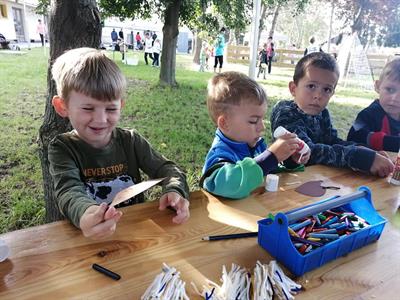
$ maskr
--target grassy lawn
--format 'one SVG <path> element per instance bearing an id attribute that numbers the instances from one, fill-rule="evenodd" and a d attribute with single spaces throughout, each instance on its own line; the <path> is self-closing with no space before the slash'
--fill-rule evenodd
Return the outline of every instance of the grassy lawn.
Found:
<path id="1" fill-rule="evenodd" d="M 46 93 L 47 59 L 42 49 L 33 49 L 26 54 L 19 56 L 0 54 L 0 124 L 2 128 L 0 132 L 0 233 L 44 223 L 44 205 L 40 162 L 38 156 L 37 134 L 43 119 Z M 121 121 L 121 127 L 136 128 L 161 152 L 167 157 L 177 162 L 187 173 L 191 190 L 198 189 L 198 182 L 205 156 L 212 141 L 215 129 L 208 116 L 205 103 L 206 85 L 211 73 L 199 73 L 191 70 L 191 56 L 178 56 L 176 77 L 180 87 L 176 89 L 164 88 L 157 86 L 159 70 L 145 65 L 141 54 L 139 66 L 129 66 L 118 63 L 128 80 L 127 102 Z M 350 125 L 361 107 L 374 98 L 374 93 L 370 92 L 338 88 L 334 101 L 328 105 L 341 138 L 345 137 Z M 265 81 L 260 81 L 266 88 L 270 103 L 265 122 L 269 129 L 269 112 L 278 99 L 290 99 L 287 87 L 292 71 L 274 68 L 274 76 Z M 346 99 L 346 97 L 352 98 L 351 105 L 338 100 Z M 266 136 L 268 142 L 271 134 L 267 129 Z M 115 59 L 120 59 L 120 55 L 116 54 Z"/>

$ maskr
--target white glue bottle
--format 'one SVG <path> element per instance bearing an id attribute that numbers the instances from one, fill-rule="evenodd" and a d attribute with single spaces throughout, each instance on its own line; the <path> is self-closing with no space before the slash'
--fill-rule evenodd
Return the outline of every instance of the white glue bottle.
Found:
<path id="1" fill-rule="evenodd" d="M 305 142 L 298 138 L 299 144 L 298 142 L 299 147 L 297 150 L 297 152 L 301 155 L 299 159 L 300 161 L 302 157 L 302 156 L 307 153 L 310 149 L 308 145 Z M 280 126 L 276 128 L 273 134 L 274 138 L 276 139 L 288 133 L 290 133 L 287 129 L 282 126 Z"/>
<path id="2" fill-rule="evenodd" d="M 389 181 L 392 184 L 396 185 L 400 185 L 400 148 L 396 159 L 395 166 L 392 176 Z"/>

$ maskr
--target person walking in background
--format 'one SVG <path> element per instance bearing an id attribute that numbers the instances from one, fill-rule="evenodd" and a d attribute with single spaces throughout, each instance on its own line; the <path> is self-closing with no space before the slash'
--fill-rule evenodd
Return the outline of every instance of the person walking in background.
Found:
<path id="1" fill-rule="evenodd" d="M 154 32 L 153 31 L 152 38 L 152 46 L 153 46 L 155 41 L 157 37 L 157 34 Z"/>
<path id="2" fill-rule="evenodd" d="M 267 47 L 268 65 L 268 74 L 272 73 L 271 72 L 272 64 L 272 60 L 275 55 L 275 50 L 272 36 L 271 35 L 268 39 L 267 43 Z"/>
<path id="3" fill-rule="evenodd" d="M 316 52 L 323 52 L 323 51 L 320 46 L 316 45 L 315 42 L 315 38 L 316 37 L 312 36 L 309 41 L 310 44 L 309 45 L 305 50 L 304 52 L 304 56 L 306 56 L 308 54 Z"/>
<path id="4" fill-rule="evenodd" d="M 45 26 L 41 21 L 41 19 L 38 19 L 37 30 L 36 28 L 37 33 L 41 36 L 40 37 L 42 45 L 43 47 L 44 45 L 45 36 L 46 32 L 46 28 Z"/>
<path id="5" fill-rule="evenodd" d="M 153 61 L 152 66 L 157 67 L 159 67 L 159 59 L 161 51 L 161 44 L 160 39 L 156 38 L 155 40 L 152 48 L 153 52 Z"/>
<path id="6" fill-rule="evenodd" d="M 122 40 L 124 40 L 124 36 L 123 29 L 121 28 L 118 34 L 119 34 L 119 38 Z"/>
<path id="7" fill-rule="evenodd" d="M 142 50 L 142 39 L 139 32 L 138 31 L 135 37 L 137 50 Z"/>
<path id="8" fill-rule="evenodd" d="M 118 40 L 118 35 L 116 31 L 115 32 L 115 28 L 114 27 L 111 33 L 111 38 L 113 47 L 115 48 L 116 44 L 117 46 Z"/>
<path id="9" fill-rule="evenodd" d="M 206 67 L 207 57 L 207 42 L 203 40 L 202 45 L 200 52 L 200 61 L 199 59 L 200 65 L 199 72 L 204 72 Z"/>
<path id="10" fill-rule="evenodd" d="M 263 48 L 259 53 L 259 68 L 257 76 L 257 79 L 262 72 L 263 74 L 263 79 L 266 79 L 266 73 L 268 61 L 268 56 L 267 47 L 268 47 L 267 43 L 265 43 L 263 44 Z"/>
<path id="11" fill-rule="evenodd" d="M 150 37 L 150 33 L 147 32 L 145 35 L 144 46 L 145 50 L 144 54 L 144 58 L 146 65 L 148 65 L 148 61 L 147 57 L 149 56 L 151 60 L 154 60 L 153 56 L 152 43 L 152 38 Z"/>
<path id="12" fill-rule="evenodd" d="M 134 33 L 132 30 L 128 35 L 127 43 L 128 45 L 128 49 L 134 49 L 135 45 Z"/>
<path id="13" fill-rule="evenodd" d="M 121 53 L 122 57 L 122 61 L 126 60 L 125 59 L 125 53 L 126 49 L 125 48 L 125 44 L 123 40 L 119 38 L 118 39 L 116 45 L 115 43 L 114 51 L 117 51 Z"/>
<path id="14" fill-rule="evenodd" d="M 215 46 L 215 58 L 214 69 L 214 73 L 216 73 L 216 69 L 218 64 L 219 64 L 219 72 L 220 74 L 222 69 L 223 63 L 223 58 L 225 43 L 225 36 L 224 36 L 226 29 L 223 27 L 222 27 L 219 34 L 218 33 L 217 40 Z"/>

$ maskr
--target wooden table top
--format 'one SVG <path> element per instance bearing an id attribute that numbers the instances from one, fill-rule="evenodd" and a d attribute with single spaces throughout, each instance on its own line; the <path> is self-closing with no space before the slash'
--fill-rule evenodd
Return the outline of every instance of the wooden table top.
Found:
<path id="1" fill-rule="evenodd" d="M 280 174 L 280 190 L 276 192 L 266 192 L 262 189 L 248 198 L 236 201 L 220 200 L 203 191 L 191 192 L 191 218 L 183 225 L 172 224 L 172 211 L 158 211 L 158 203 L 148 203 L 131 206 L 123 209 L 124 214 L 117 227 L 117 231 L 111 238 L 101 241 L 94 241 L 84 238 L 79 230 L 66 221 L 57 222 L 8 233 L 0 236 L 11 248 L 11 257 L 0 264 L 0 299 L 139 299 L 161 269 L 163 261 L 179 270 L 182 278 L 186 283 L 186 290 L 191 299 L 202 299 L 195 295 L 189 282 L 193 281 L 200 289 L 206 278 L 219 283 L 223 264 L 229 268 L 233 262 L 252 271 L 257 260 L 267 263 L 273 258 L 257 244 L 257 238 L 250 238 L 208 242 L 200 240 L 204 236 L 258 230 L 256 221 L 268 214 L 287 210 L 338 194 L 343 195 L 353 192 L 360 186 L 368 186 L 372 191 L 372 198 L 377 211 L 389 220 L 379 241 L 352 252 L 304 275 L 296 280 L 306 288 L 295 299 L 396 299 L 400 291 L 400 229 L 393 226 L 390 221 L 400 204 L 400 188 L 389 184 L 386 180 L 347 170 L 320 166 L 306 167 L 306 172 Z M 298 185 L 286 185 L 298 181 L 303 183 L 310 180 L 320 180 L 342 187 L 339 191 L 328 190 L 323 197 L 315 198 L 304 196 L 294 191 Z M 97 263 L 121 275 L 121 280 L 115 281 L 91 269 L 92 263 Z"/>

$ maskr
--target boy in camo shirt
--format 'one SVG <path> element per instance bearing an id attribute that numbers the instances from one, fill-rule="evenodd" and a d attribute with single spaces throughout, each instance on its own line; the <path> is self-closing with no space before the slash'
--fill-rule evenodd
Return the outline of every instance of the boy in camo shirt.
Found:
<path id="1" fill-rule="evenodd" d="M 76 48 L 68 51 L 57 58 L 52 68 L 52 74 L 57 86 L 57 93 L 52 100 L 52 104 L 57 114 L 64 118 L 68 118 L 74 130 L 56 136 L 49 145 L 50 172 L 53 177 L 55 200 L 60 210 L 76 227 L 80 228 L 84 236 L 94 239 L 106 238 L 114 233 L 122 212 L 108 205 L 119 191 L 142 181 L 141 170 L 151 178 L 168 177 L 163 183 L 163 191 L 159 203 L 160 210 L 170 206 L 176 210 L 176 215 L 172 221 L 176 223 L 184 223 L 189 217 L 188 187 L 185 174 L 172 162 L 153 149 L 149 142 L 136 131 L 117 127 L 124 104 L 124 94 L 126 87 L 126 80 L 117 65 L 99 50 L 88 48 Z M 124 206 L 144 201 L 143 195 L 139 195 L 127 201 Z"/>
<path id="2" fill-rule="evenodd" d="M 307 165 L 322 164 L 338 167 L 347 167 L 368 172 L 383 177 L 387 176 L 393 171 L 394 165 L 387 157 L 367 148 L 358 146 L 356 143 L 344 141 L 338 137 L 336 129 L 332 125 L 329 113 L 326 107 L 335 90 L 339 75 L 338 67 L 335 60 L 331 55 L 320 52 L 316 52 L 303 57 L 296 66 L 293 80 L 289 84 L 289 89 L 295 101 L 282 101 L 277 103 L 273 109 L 271 116 L 272 133 L 279 125 L 294 133 L 311 148 L 311 156 Z"/>

